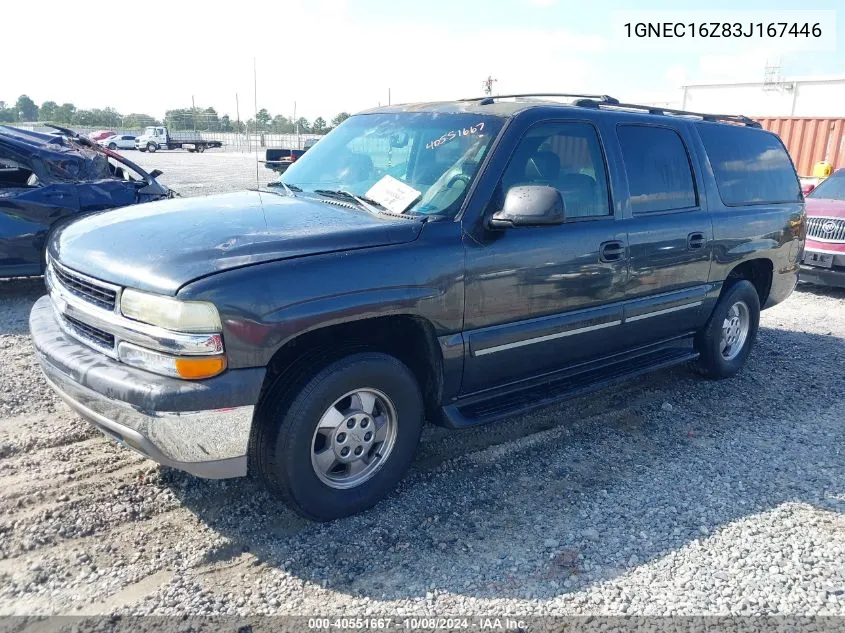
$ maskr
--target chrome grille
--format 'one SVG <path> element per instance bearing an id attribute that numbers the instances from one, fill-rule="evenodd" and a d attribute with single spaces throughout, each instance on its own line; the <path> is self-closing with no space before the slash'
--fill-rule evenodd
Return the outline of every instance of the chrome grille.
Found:
<path id="1" fill-rule="evenodd" d="M 115 307 L 117 292 L 116 290 L 89 277 L 81 275 L 51 261 L 52 272 L 55 278 L 69 292 L 99 307 L 112 311 Z"/>
<path id="2" fill-rule="evenodd" d="M 818 241 L 833 242 L 845 242 L 845 219 L 838 218 L 816 217 L 808 217 L 808 237 Z"/>
<path id="3" fill-rule="evenodd" d="M 67 315 L 61 315 L 61 317 L 78 336 L 86 340 L 96 347 L 110 352 L 114 349 L 115 339 L 114 335 L 95 327 L 85 323 Z"/>

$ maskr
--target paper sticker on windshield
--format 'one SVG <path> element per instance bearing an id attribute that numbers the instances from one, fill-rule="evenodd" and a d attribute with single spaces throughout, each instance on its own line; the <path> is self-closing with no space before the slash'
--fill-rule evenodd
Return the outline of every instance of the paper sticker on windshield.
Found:
<path id="1" fill-rule="evenodd" d="M 393 213 L 402 213 L 421 196 L 421 192 L 393 177 L 389 175 L 385 175 L 365 193 L 366 197 L 380 204 Z"/>

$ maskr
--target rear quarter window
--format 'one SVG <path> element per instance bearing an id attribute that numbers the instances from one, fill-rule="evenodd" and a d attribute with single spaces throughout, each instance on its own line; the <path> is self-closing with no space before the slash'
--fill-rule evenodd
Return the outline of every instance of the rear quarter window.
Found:
<path id="1" fill-rule="evenodd" d="M 720 197 L 725 205 L 730 206 L 800 201 L 802 197 L 798 178 L 790 158 L 783 144 L 777 136 L 759 129 L 715 123 L 700 123 L 697 127 L 713 170 Z"/>

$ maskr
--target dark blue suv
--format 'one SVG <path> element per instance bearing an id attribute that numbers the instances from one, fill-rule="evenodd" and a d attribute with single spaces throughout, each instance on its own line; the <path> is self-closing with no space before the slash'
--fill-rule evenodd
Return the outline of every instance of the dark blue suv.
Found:
<path id="1" fill-rule="evenodd" d="M 794 167 L 780 139 L 744 117 L 704 115 L 625 104 L 603 96 L 576 96 L 572 103 L 521 95 L 378 108 L 349 118 L 289 167 L 278 182 L 260 191 L 158 202 L 84 218 L 59 230 L 48 244 L 48 296 L 37 302 L 30 317 L 33 341 L 48 381 L 82 416 L 122 443 L 160 462 L 205 477 L 235 477 L 253 471 L 300 514 L 320 521 L 339 517 L 370 507 L 394 487 L 412 460 L 424 420 L 456 428 L 507 418 L 656 369 L 693 361 L 711 378 L 727 378 L 741 369 L 756 337 L 760 310 L 786 299 L 796 284 L 806 233 L 804 203 Z"/>

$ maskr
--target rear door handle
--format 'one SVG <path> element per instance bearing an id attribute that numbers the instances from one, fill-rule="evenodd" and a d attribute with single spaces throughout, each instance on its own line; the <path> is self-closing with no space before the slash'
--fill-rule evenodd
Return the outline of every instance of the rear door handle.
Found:
<path id="1" fill-rule="evenodd" d="M 623 242 L 619 241 L 610 241 L 600 244 L 600 261 L 605 262 L 614 262 L 622 260 L 625 254 L 625 246 Z"/>
<path id="2" fill-rule="evenodd" d="M 703 232 L 693 232 L 688 235 L 687 242 L 687 249 L 692 250 L 700 249 L 704 247 L 706 243 L 706 238 Z"/>

